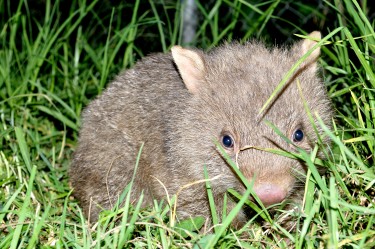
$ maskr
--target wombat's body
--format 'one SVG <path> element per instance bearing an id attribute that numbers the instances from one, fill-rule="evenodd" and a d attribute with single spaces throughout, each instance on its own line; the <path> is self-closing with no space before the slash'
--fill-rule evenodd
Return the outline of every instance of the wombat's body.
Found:
<path id="1" fill-rule="evenodd" d="M 132 190 L 134 200 L 144 191 L 144 205 L 152 204 L 153 199 L 165 199 L 166 193 L 163 184 L 171 196 L 185 185 L 204 179 L 203 168 L 206 164 L 210 179 L 216 177 L 211 183 L 218 211 L 222 206 L 222 197 L 229 187 L 244 192 L 244 186 L 217 150 L 214 141 L 219 141 L 249 180 L 255 179 L 254 190 L 266 205 L 280 202 L 285 199 L 301 200 L 303 192 L 303 175 L 306 171 L 305 167 L 298 161 L 252 148 L 243 150 L 247 146 L 292 150 L 293 148 L 264 123 L 264 118 L 272 123 L 298 146 L 309 150 L 318 139 L 312 127 L 301 98 L 301 92 L 313 115 L 316 111 L 326 124 L 331 120 L 330 104 L 324 86 L 316 74 L 316 61 L 320 49 L 315 50 L 299 68 L 288 84 L 262 117 L 259 110 L 279 83 L 299 58 L 316 43 L 307 39 L 297 44 L 289 51 L 281 49 L 268 50 L 262 44 L 250 42 L 244 45 L 236 44 L 222 45 L 209 53 L 174 47 L 171 54 L 157 54 L 146 57 L 130 69 L 119 75 L 100 96 L 89 105 L 83 114 L 83 124 L 78 145 L 70 172 L 74 194 L 79 200 L 86 214 L 92 219 L 96 219 L 101 206 L 109 209 L 132 179 L 137 156 L 140 146 L 144 145 Z M 178 213 L 181 217 L 200 216 L 211 217 L 204 184 L 193 185 L 181 191 L 178 198 Z M 241 212 L 235 221 L 239 224 L 247 221 L 246 213 Z M 298 91 L 297 81 L 299 81 L 303 92 Z M 317 31 L 312 36 L 321 37 Z"/>

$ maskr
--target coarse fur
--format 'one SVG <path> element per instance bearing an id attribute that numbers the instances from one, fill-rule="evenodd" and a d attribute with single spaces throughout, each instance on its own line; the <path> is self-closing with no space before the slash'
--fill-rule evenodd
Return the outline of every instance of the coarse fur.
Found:
<path id="1" fill-rule="evenodd" d="M 301 203 L 304 184 L 303 176 L 307 168 L 299 161 L 256 149 L 241 150 L 247 146 L 283 149 L 291 152 L 294 148 L 274 132 L 263 120 L 268 120 L 292 140 L 294 132 L 299 129 L 305 134 L 304 139 L 296 145 L 309 151 L 317 141 L 317 135 L 310 122 L 302 98 L 301 93 L 312 113 L 317 113 L 327 125 L 332 119 L 331 105 L 324 86 L 317 74 L 317 61 L 319 48 L 306 59 L 263 115 L 259 115 L 259 110 L 289 70 L 316 42 L 304 40 L 295 44 L 291 49 L 279 48 L 268 49 L 261 43 L 252 41 L 242 45 L 238 43 L 224 44 L 207 53 L 202 51 L 175 47 L 169 54 L 155 54 L 145 57 L 132 68 L 119 74 L 105 91 L 88 106 L 83 113 L 83 123 L 80 133 L 79 142 L 70 171 L 71 183 L 74 189 L 74 196 L 78 198 L 86 214 L 92 220 L 96 220 L 101 208 L 110 208 L 132 178 L 140 145 L 144 145 L 132 190 L 132 198 L 136 201 L 143 190 L 144 196 L 144 205 L 150 205 L 154 199 L 163 199 L 167 195 L 161 181 L 171 196 L 185 185 L 204 179 L 203 168 L 205 164 L 210 178 L 216 178 L 211 183 L 218 211 L 222 209 L 223 197 L 229 187 L 244 193 L 244 186 L 220 154 L 213 141 L 222 141 L 224 135 L 229 135 L 235 145 L 225 149 L 248 180 L 255 179 L 254 188 L 264 192 L 263 186 L 272 185 L 271 190 L 282 194 L 283 198 Z M 178 214 L 180 218 L 195 216 L 211 217 L 204 182 L 184 189 L 178 195 Z M 232 224 L 242 226 L 248 219 L 247 212 L 241 211 Z M 303 92 L 298 91 L 298 80 Z M 229 207 L 235 205 L 231 200 Z M 322 133 L 318 125 L 318 134 Z"/>

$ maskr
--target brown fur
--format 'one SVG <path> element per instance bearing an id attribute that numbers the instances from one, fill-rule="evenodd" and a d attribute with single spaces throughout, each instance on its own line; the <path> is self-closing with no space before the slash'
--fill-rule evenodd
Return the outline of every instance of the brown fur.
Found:
<path id="1" fill-rule="evenodd" d="M 155 54 L 144 58 L 131 69 L 125 71 L 115 78 L 105 91 L 86 108 L 83 114 L 83 123 L 78 144 L 70 171 L 70 176 L 74 192 L 87 216 L 92 198 L 91 220 L 96 220 L 100 209 L 96 204 L 109 209 L 132 178 L 139 148 L 144 143 L 143 151 L 132 191 L 134 200 L 144 191 L 144 205 L 150 205 L 153 199 L 163 199 L 166 195 L 162 185 L 154 178 L 160 179 L 170 194 L 174 194 L 184 185 L 204 179 L 203 166 L 207 166 L 210 178 L 219 177 L 211 182 L 218 210 L 221 210 L 222 197 L 229 187 L 243 192 L 244 187 L 217 150 L 213 141 L 220 141 L 223 134 L 231 134 L 235 141 L 234 148 L 225 150 L 234 160 L 238 153 L 238 167 L 249 180 L 256 176 L 255 185 L 261 186 L 263 182 L 270 182 L 287 190 L 287 198 L 301 202 L 303 191 L 303 182 L 294 170 L 305 173 L 306 169 L 300 162 L 281 156 L 254 149 L 239 150 L 246 146 L 292 150 L 292 146 L 288 144 L 263 122 L 265 118 L 273 123 L 290 139 L 296 128 L 304 129 L 305 139 L 296 145 L 308 150 L 313 146 L 317 138 L 305 110 L 297 85 L 297 79 L 301 86 L 303 95 L 312 113 L 317 112 L 327 125 L 332 117 L 330 102 L 323 84 L 316 74 L 316 60 L 319 54 L 319 48 L 303 63 L 286 87 L 263 116 L 259 116 L 259 110 L 291 67 L 315 42 L 305 40 L 296 44 L 289 50 L 276 48 L 268 49 L 262 44 L 256 42 L 225 44 L 207 53 L 175 47 L 174 54 Z M 180 217 L 201 215 L 210 218 L 210 214 L 204 184 L 197 184 L 180 192 L 178 200 L 178 213 Z M 241 212 L 234 223 L 241 224 L 247 221 L 246 213 Z"/>

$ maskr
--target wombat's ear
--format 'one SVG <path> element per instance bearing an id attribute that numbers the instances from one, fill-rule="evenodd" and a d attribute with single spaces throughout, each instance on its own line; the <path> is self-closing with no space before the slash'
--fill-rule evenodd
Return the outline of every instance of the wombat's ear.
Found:
<path id="1" fill-rule="evenodd" d="M 181 46 L 174 46 L 171 50 L 173 59 L 178 69 L 184 83 L 186 87 L 190 92 L 194 94 L 199 91 L 199 86 L 204 77 L 205 72 L 205 68 L 204 61 L 202 57 L 198 52 L 191 50 L 182 48 Z"/>
<path id="2" fill-rule="evenodd" d="M 313 46 L 317 44 L 317 43 L 321 38 L 321 33 L 318 31 L 314 31 L 307 36 L 311 37 L 309 39 L 305 39 L 296 45 L 296 47 L 292 50 L 296 51 L 297 49 L 300 58 L 301 55 L 302 56 L 308 52 Z M 308 66 L 312 66 L 315 70 L 316 66 L 316 62 L 320 55 L 320 49 L 319 47 L 312 51 L 312 52 L 308 58 L 303 62 L 303 65 Z"/>

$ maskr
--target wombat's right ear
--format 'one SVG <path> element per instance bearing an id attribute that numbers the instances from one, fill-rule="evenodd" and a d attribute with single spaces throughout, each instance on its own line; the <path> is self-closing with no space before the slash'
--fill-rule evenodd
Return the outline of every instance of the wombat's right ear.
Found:
<path id="1" fill-rule="evenodd" d="M 321 39 L 321 34 L 319 31 L 315 31 L 311 33 L 310 32 L 309 36 L 313 40 L 308 39 L 304 39 L 302 43 L 301 49 L 302 54 L 305 54 L 317 44 L 317 41 Z M 318 58 L 320 54 L 320 49 L 319 47 L 315 49 L 307 59 L 305 62 L 305 63 L 309 64 L 315 62 Z"/>
<path id="2" fill-rule="evenodd" d="M 171 50 L 173 59 L 178 69 L 184 83 L 186 87 L 190 92 L 194 94 L 199 91 L 199 86 L 204 77 L 205 72 L 205 68 L 204 61 L 201 55 L 197 52 L 187 49 L 182 48 L 181 46 L 174 46 Z"/>
<path id="3" fill-rule="evenodd" d="M 304 55 L 305 54 L 317 44 L 317 43 L 321 38 L 321 33 L 318 31 L 314 31 L 307 36 L 311 37 L 309 39 L 305 39 L 295 45 L 293 50 L 295 54 L 299 57 Z M 312 53 L 306 59 L 303 63 L 302 65 L 304 66 L 308 66 L 312 69 L 315 70 L 317 66 L 316 62 L 320 55 L 320 49 L 319 47 L 312 51 Z"/>

